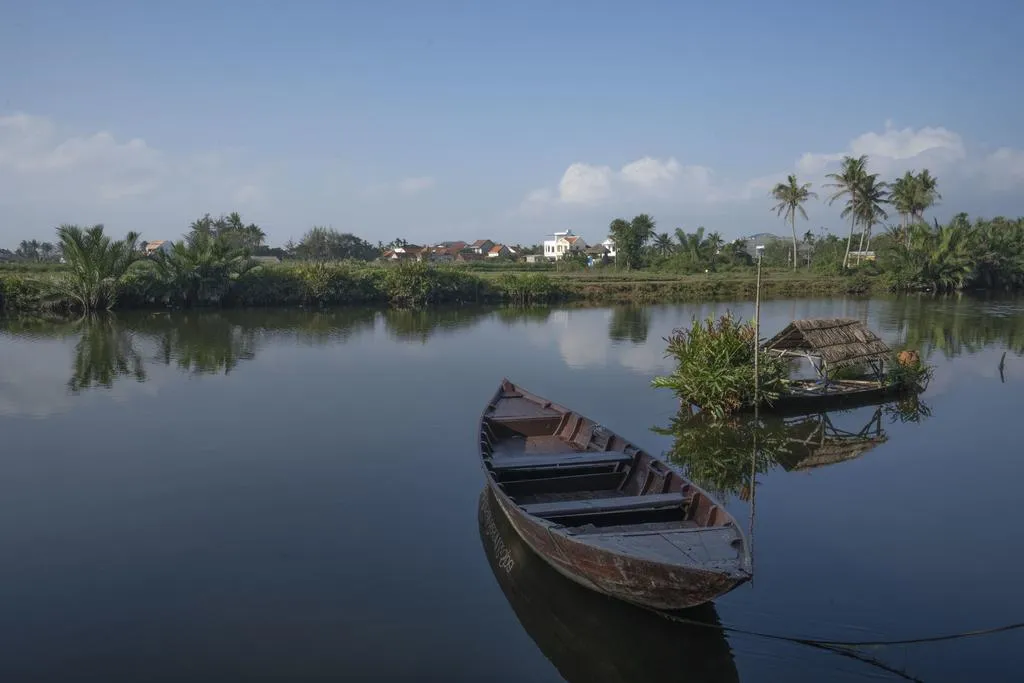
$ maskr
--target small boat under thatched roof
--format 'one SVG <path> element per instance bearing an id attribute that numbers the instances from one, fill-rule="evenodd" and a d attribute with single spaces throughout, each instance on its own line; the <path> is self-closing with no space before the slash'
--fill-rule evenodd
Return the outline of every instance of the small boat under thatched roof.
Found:
<path id="1" fill-rule="evenodd" d="M 819 357 L 823 373 L 854 365 L 882 364 L 890 359 L 892 352 L 885 342 L 859 320 L 844 318 L 830 319 L 814 319 L 794 320 L 776 335 L 763 344 L 763 349 L 784 355 L 804 357 Z"/>
<path id="2" fill-rule="evenodd" d="M 786 412 L 854 404 L 868 404 L 886 399 L 905 388 L 886 380 L 885 365 L 892 359 L 892 351 L 884 341 L 859 320 L 847 318 L 794 320 L 776 335 L 762 344 L 763 351 L 785 357 L 807 358 L 819 379 L 790 380 L 787 391 L 766 408 Z M 871 370 L 862 377 L 838 379 L 833 376 L 840 369 L 862 367 Z"/>

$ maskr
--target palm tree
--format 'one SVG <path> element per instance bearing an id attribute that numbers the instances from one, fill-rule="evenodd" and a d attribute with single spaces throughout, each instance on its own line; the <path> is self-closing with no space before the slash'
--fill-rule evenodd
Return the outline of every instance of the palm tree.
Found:
<path id="1" fill-rule="evenodd" d="M 666 256 L 670 254 L 674 251 L 674 245 L 671 238 L 668 233 L 661 233 L 654 238 L 654 248 L 657 253 L 663 256 Z"/>
<path id="2" fill-rule="evenodd" d="M 72 225 L 62 225 L 57 230 L 60 248 L 68 266 L 68 271 L 55 281 L 53 294 L 70 300 L 73 305 L 87 312 L 114 306 L 122 280 L 128 269 L 139 257 L 136 245 L 139 235 L 130 231 L 123 240 L 113 241 L 105 235 L 103 225 L 98 225 L 85 229 Z"/>
<path id="3" fill-rule="evenodd" d="M 713 231 L 706 237 L 706 245 L 707 251 L 711 264 L 711 269 L 714 270 L 715 268 L 717 257 L 724 243 L 724 241 L 718 231 Z"/>
<path id="4" fill-rule="evenodd" d="M 807 267 L 810 268 L 814 249 L 815 241 L 815 237 L 812 231 L 809 229 L 803 234 L 803 240 L 807 247 Z"/>
<path id="5" fill-rule="evenodd" d="M 808 217 L 803 205 L 809 198 L 817 198 L 817 194 L 810 190 L 812 183 L 799 184 L 795 175 L 790 173 L 786 183 L 778 183 L 772 191 L 772 195 L 778 203 L 773 209 L 779 216 L 783 216 L 790 223 L 792 232 L 793 262 L 793 270 L 797 269 L 797 239 L 795 225 L 797 211 L 806 221 Z"/>
<path id="6" fill-rule="evenodd" d="M 910 233 L 908 228 L 911 217 L 915 215 L 915 199 L 918 189 L 918 180 L 913 172 L 908 171 L 891 185 L 890 201 L 901 218 L 901 234 L 905 241 L 909 244 Z"/>
<path id="7" fill-rule="evenodd" d="M 248 255 L 248 250 L 240 246 L 228 235 L 213 236 L 209 233 L 195 233 L 188 242 L 182 241 L 174 242 L 169 252 L 159 251 L 154 260 L 158 278 L 168 290 L 168 298 L 179 298 L 186 307 L 199 303 L 218 302 L 228 290 L 233 280 L 250 268 L 252 264 Z"/>
<path id="8" fill-rule="evenodd" d="M 941 195 L 937 190 L 937 178 L 931 175 L 928 169 L 923 169 L 916 177 L 916 190 L 913 196 L 914 200 L 912 206 L 912 215 L 920 222 L 924 221 L 923 213 L 928 209 L 934 205 L 941 199 Z"/>
<path id="9" fill-rule="evenodd" d="M 863 253 L 865 249 L 865 234 L 867 239 L 866 248 L 870 249 L 871 232 L 875 225 L 889 217 L 882 205 L 889 203 L 889 198 L 888 184 L 883 181 L 878 181 L 878 174 L 866 174 L 863 179 L 857 194 L 855 211 L 857 220 L 862 224 L 864 228 L 861 233 L 859 253 Z M 858 264 L 861 259 L 858 255 Z"/>
<path id="10" fill-rule="evenodd" d="M 843 269 L 847 268 L 853 235 L 858 219 L 856 211 L 857 193 L 867 173 L 866 169 L 868 160 L 867 154 L 856 158 L 847 155 L 843 159 L 839 172 L 831 173 L 826 176 L 835 182 L 825 185 L 836 189 L 829 200 L 829 206 L 842 196 L 846 198 L 845 206 L 841 214 L 841 218 L 851 218 L 851 227 L 843 262 Z"/>

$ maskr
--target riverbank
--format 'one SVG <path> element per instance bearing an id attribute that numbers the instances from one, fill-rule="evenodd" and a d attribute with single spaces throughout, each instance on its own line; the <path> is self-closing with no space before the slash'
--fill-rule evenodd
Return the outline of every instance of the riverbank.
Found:
<path id="1" fill-rule="evenodd" d="M 381 305 L 399 308 L 419 308 L 447 304 L 490 303 L 539 304 L 576 301 L 590 303 L 667 303 L 726 298 L 753 298 L 757 282 L 753 273 L 737 272 L 674 276 L 662 273 L 606 270 L 590 272 L 475 271 L 458 267 L 435 267 L 418 264 L 387 266 L 341 263 L 309 263 L 260 265 L 232 278 L 198 273 L 185 283 L 163 281 L 148 263 L 139 263 L 118 284 L 117 309 L 157 309 L 209 306 L 228 307 Z M 61 269 L 34 271 L 0 269 L 0 310 L 17 311 L 73 308 L 58 283 L 74 274 Z M 762 274 L 762 297 L 816 296 L 878 293 L 886 288 L 880 278 L 861 275 L 844 277 L 787 271 Z"/>

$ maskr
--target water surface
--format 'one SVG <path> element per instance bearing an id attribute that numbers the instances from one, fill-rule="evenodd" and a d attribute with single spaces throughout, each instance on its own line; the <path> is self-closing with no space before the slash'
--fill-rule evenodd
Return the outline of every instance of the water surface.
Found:
<path id="1" fill-rule="evenodd" d="M 655 621 L 551 576 L 508 537 L 501 544 L 520 560 L 504 570 L 481 516 L 482 477 L 474 449 L 477 416 L 503 376 L 595 418 L 653 452 L 665 454 L 721 497 L 744 526 L 755 500 L 754 580 L 701 611 L 710 620 L 738 629 L 823 638 L 866 640 L 906 638 L 992 626 L 1023 619 L 1024 593 L 1015 584 L 1024 549 L 1019 527 L 1019 482 L 1024 473 L 1017 431 L 1024 399 L 1024 300 L 925 299 L 831 299 L 769 301 L 762 306 L 762 331 L 772 334 L 793 318 L 841 315 L 862 318 L 892 344 L 922 347 L 937 373 L 921 399 L 773 423 L 761 447 L 756 488 L 749 487 L 750 431 L 743 421 L 714 432 L 679 417 L 671 394 L 648 387 L 651 376 L 671 370 L 662 339 L 675 327 L 728 308 L 749 318 L 749 303 L 591 309 L 395 311 L 155 313 L 66 322 L 19 318 L 0 321 L 0 428 L 4 477 L 0 477 L 0 631 L 2 680 L 532 680 L 897 680 L 881 668 L 803 646 L 730 632 L 713 635 Z M 870 655 L 923 681 L 1015 680 L 1024 633 L 1010 632 L 983 638 L 870 650 Z M 635 659 L 609 644 L 606 633 L 617 633 L 636 650 Z M 654 650 L 676 640 L 677 658 Z"/>

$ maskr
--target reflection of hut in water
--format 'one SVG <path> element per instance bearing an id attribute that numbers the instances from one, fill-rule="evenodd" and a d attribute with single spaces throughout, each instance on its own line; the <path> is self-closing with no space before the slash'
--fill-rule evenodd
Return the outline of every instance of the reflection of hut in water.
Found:
<path id="1" fill-rule="evenodd" d="M 739 677 L 732 654 L 713 605 L 709 603 L 671 615 L 710 624 L 706 626 L 681 623 L 587 589 L 565 578 L 527 547 L 497 507 L 492 495 L 486 488 L 480 495 L 478 520 L 486 557 L 502 591 L 526 632 L 566 681 L 588 683 L 662 681 L 682 679 L 692 683 L 738 681 Z"/>
<path id="2" fill-rule="evenodd" d="M 877 335 L 855 318 L 795 320 L 761 346 L 765 351 L 782 357 L 807 359 L 816 375 L 816 379 L 795 379 L 790 381 L 786 390 L 766 408 L 775 412 L 794 412 L 846 405 L 876 402 L 899 392 L 903 387 L 886 380 L 885 365 L 891 358 L 891 350 Z M 855 377 L 837 377 L 838 372 L 867 367 L 871 371 Z"/>
<path id="3" fill-rule="evenodd" d="M 806 470 L 851 460 L 889 440 L 882 427 L 883 407 L 879 406 L 862 429 L 856 432 L 840 429 L 834 425 L 829 413 L 784 420 L 784 427 L 786 447 L 775 454 L 776 461 L 787 471 Z"/>

